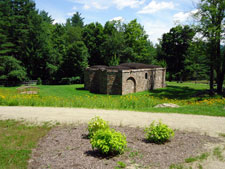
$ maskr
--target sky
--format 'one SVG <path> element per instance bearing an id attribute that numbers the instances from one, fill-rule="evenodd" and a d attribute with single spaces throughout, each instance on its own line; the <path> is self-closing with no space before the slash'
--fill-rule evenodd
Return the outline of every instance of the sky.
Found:
<path id="1" fill-rule="evenodd" d="M 163 33 L 167 33 L 170 29 L 178 24 L 187 24 L 191 22 L 191 16 L 196 10 L 198 0 L 35 0 L 36 8 L 40 10 L 45 10 L 54 19 L 54 23 L 65 23 L 67 18 L 71 18 L 74 13 L 79 12 L 84 19 L 84 23 L 88 24 L 92 22 L 100 22 L 104 26 L 105 23 L 110 20 L 119 20 L 125 23 L 129 23 L 131 20 L 136 19 L 144 28 L 150 39 L 153 43 L 157 43 L 159 38 L 161 38 Z"/>

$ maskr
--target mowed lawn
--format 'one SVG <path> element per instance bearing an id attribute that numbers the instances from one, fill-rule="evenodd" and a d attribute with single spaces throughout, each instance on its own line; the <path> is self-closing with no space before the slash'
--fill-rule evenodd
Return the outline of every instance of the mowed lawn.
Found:
<path id="1" fill-rule="evenodd" d="M 0 120 L 0 169 L 19 169 L 17 168 L 23 169 L 27 168 L 28 163 L 28 159 L 29 159 L 33 148 L 35 148 L 39 139 L 46 135 L 51 128 L 47 123 L 43 125 L 39 126 L 35 125 L 27 124 L 21 121 L 7 120 L 3 120 L 5 121 Z"/>
<path id="2" fill-rule="evenodd" d="M 159 112 L 175 113 L 192 114 L 204 115 L 217 116 L 225 116 L 225 98 L 217 95 L 213 97 L 210 97 L 207 91 L 209 87 L 207 84 L 196 83 L 185 83 L 167 82 L 167 87 L 165 88 L 125 95 L 124 96 L 114 95 L 93 94 L 86 90 L 84 90 L 84 86 L 82 84 L 72 85 L 42 85 L 38 86 L 40 90 L 38 95 L 31 95 L 21 94 L 17 93 L 16 87 L 0 87 L 0 105 L 7 106 L 41 106 L 64 107 L 77 107 L 90 108 L 111 109 L 132 110 L 136 111 Z M 181 108 L 153 108 L 158 104 L 162 103 L 173 103 L 178 104 Z"/>

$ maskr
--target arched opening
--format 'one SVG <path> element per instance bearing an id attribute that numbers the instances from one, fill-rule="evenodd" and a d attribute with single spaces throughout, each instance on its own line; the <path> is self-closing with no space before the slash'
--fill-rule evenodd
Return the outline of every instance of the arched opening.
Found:
<path id="1" fill-rule="evenodd" d="M 148 79 L 148 73 L 145 73 L 145 79 Z"/>
<path id="2" fill-rule="evenodd" d="M 127 82 L 126 86 L 128 93 L 135 93 L 136 91 L 136 82 L 134 78 L 133 77 L 129 77 L 126 82 Z"/>

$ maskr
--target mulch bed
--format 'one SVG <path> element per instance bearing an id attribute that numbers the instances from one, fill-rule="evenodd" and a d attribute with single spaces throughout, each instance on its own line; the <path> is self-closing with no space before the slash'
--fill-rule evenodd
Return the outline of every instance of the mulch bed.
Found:
<path id="1" fill-rule="evenodd" d="M 41 169 L 45 168 L 60 169 L 113 169 L 118 166 L 117 162 L 121 161 L 125 163 L 129 166 L 138 165 L 142 167 L 161 168 L 166 168 L 173 164 L 184 162 L 185 159 L 191 156 L 195 156 L 206 151 L 204 148 L 204 144 L 209 143 L 219 143 L 220 141 L 216 138 L 211 137 L 192 132 L 175 131 L 175 135 L 172 140 L 164 144 L 160 145 L 152 143 L 148 143 L 145 139 L 143 129 L 139 128 L 123 127 L 111 127 L 123 133 L 127 136 L 128 150 L 123 155 L 111 157 L 106 157 L 97 152 L 92 149 L 89 138 L 87 140 L 87 125 L 82 124 L 82 125 L 77 126 L 57 127 L 51 130 L 48 135 L 43 138 L 39 143 L 36 149 L 33 150 L 31 159 L 29 161 L 29 169 Z"/>

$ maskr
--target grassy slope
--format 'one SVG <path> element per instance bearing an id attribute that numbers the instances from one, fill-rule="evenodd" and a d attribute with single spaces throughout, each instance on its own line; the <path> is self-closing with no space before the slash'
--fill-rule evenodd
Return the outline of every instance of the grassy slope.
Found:
<path id="1" fill-rule="evenodd" d="M 30 126 L 26 125 L 21 122 L 10 120 L 6 120 L 4 121 L 0 121 L 0 169 L 8 169 L 23 168 L 27 168 L 28 160 L 30 156 L 32 148 L 34 148 L 36 145 L 39 139 L 45 135 L 50 129 L 51 128 L 46 125 L 42 126 Z"/>
<path id="2" fill-rule="evenodd" d="M 87 91 L 83 89 L 83 85 L 70 85 L 40 86 L 40 91 L 38 99 L 32 98 L 28 99 L 25 97 L 16 101 L 9 101 L 5 104 L 0 102 L 1 105 L 19 105 L 42 106 L 74 107 L 98 108 L 109 109 L 137 110 L 138 111 L 164 112 L 173 113 L 196 114 L 218 116 L 225 116 L 225 111 L 224 106 L 225 100 L 220 98 L 222 96 L 216 96 L 215 98 L 211 98 L 206 94 L 200 97 L 196 97 L 196 94 L 203 93 L 208 89 L 208 85 L 204 84 L 185 83 L 167 82 L 168 86 L 165 88 L 155 90 L 150 92 L 148 91 L 131 94 L 124 96 L 110 96 L 99 94 L 94 94 Z M 154 108 L 155 104 L 169 102 L 179 104 L 182 108 Z M 11 92 L 16 92 L 15 87 L 11 88 L 0 88 L 0 96 L 2 91 L 7 89 Z M 207 102 L 201 103 L 202 100 Z"/>

